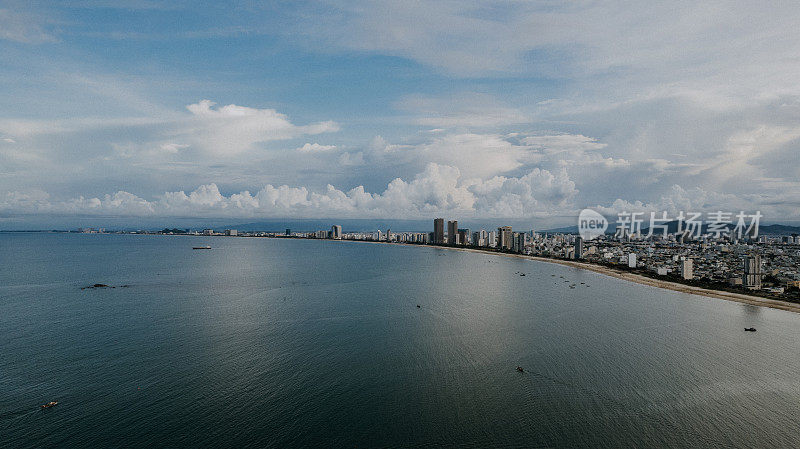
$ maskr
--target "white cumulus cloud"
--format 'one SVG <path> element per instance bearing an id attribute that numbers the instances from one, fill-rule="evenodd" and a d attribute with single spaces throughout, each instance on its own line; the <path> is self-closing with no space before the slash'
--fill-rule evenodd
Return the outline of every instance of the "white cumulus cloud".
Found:
<path id="1" fill-rule="evenodd" d="M 123 191 L 92 198 L 79 197 L 60 201 L 54 200 L 45 192 L 11 192 L 0 198 L 0 213 L 90 214 L 113 216 L 174 217 L 184 216 L 245 218 L 260 217 L 369 217 L 424 218 L 443 213 L 456 213 L 464 217 L 521 217 L 555 214 L 570 201 L 576 192 L 574 185 L 563 172 L 554 175 L 546 170 L 536 169 L 519 178 L 496 177 L 486 181 L 464 179 L 457 167 L 429 163 L 424 170 L 408 181 L 397 177 L 391 181 L 381 193 L 370 193 L 360 186 L 344 191 L 329 185 L 322 191 L 314 191 L 304 186 L 266 185 L 254 194 L 247 190 L 225 196 L 215 183 L 203 185 L 188 193 L 181 191 L 166 192 L 151 200 Z"/>
<path id="2" fill-rule="evenodd" d="M 317 143 L 306 143 L 301 147 L 297 148 L 297 152 L 309 153 L 313 153 L 331 151 L 337 147 L 334 145 L 321 145 Z"/>

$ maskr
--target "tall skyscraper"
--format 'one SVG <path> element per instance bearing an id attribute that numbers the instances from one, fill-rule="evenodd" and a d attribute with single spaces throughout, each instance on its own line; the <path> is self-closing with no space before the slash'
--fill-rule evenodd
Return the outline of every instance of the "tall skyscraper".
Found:
<path id="1" fill-rule="evenodd" d="M 478 241 L 476 244 L 479 246 L 485 247 L 486 246 L 490 246 L 489 243 L 489 234 L 486 230 L 481 229 L 478 234 Z"/>
<path id="2" fill-rule="evenodd" d="M 469 229 L 458 229 L 458 241 L 460 245 L 466 245 L 470 244 L 471 234 Z"/>
<path id="3" fill-rule="evenodd" d="M 761 260 L 760 255 L 746 257 L 743 262 L 744 266 L 743 283 L 742 281 L 744 287 L 754 289 L 761 289 L 761 278 L 762 274 L 761 269 Z"/>
<path id="4" fill-rule="evenodd" d="M 522 232 L 518 233 L 512 233 L 513 237 L 512 238 L 512 251 L 518 253 L 522 253 L 525 251 L 526 239 L 526 234 Z"/>
<path id="5" fill-rule="evenodd" d="M 434 221 L 433 244 L 444 244 L 444 218 L 436 218 Z"/>
<path id="6" fill-rule="evenodd" d="M 453 245 L 458 244 L 458 223 L 456 219 L 452 221 L 448 221 L 448 225 L 447 234 L 448 244 Z"/>
<path id="7" fill-rule="evenodd" d="M 342 238 L 342 227 L 339 225 L 333 225 L 331 229 L 331 238 L 333 239 L 337 239 L 337 240 Z"/>
<path id="8" fill-rule="evenodd" d="M 574 256 L 575 259 L 582 259 L 584 254 L 583 241 L 582 237 L 578 236 L 575 241 L 575 246 L 574 244 L 575 249 Z"/>
<path id="9" fill-rule="evenodd" d="M 497 246 L 504 250 L 511 250 L 513 245 L 513 232 L 511 226 L 503 226 L 498 228 L 498 239 Z"/>

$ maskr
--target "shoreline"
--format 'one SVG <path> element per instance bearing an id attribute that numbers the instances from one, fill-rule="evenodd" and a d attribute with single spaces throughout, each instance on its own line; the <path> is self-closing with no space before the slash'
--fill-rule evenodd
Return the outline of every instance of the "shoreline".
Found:
<path id="1" fill-rule="evenodd" d="M 362 240 L 330 240 L 326 241 L 366 243 L 409 246 L 416 246 L 477 253 L 557 264 L 574 268 L 582 269 L 626 281 L 687 294 L 708 297 L 796 313 L 800 313 L 800 304 L 757 296 L 693 286 L 667 280 L 662 280 L 591 263 L 527 255 L 484 250 L 475 248 L 432 245 L 424 244 L 412 244 L 380 241 Z M 203 236 L 185 235 L 189 237 L 205 237 Z M 246 238 L 264 238 L 258 237 L 240 236 Z M 140 235 L 151 235 L 149 234 L 136 234 Z"/>
<path id="2" fill-rule="evenodd" d="M 639 284 L 693 295 L 709 297 L 796 313 L 800 313 L 800 304 L 739 293 L 708 289 L 665 280 L 661 280 L 633 273 L 616 270 L 612 268 L 584 262 L 548 258 L 544 257 L 482 250 L 473 248 L 463 248 L 433 245 L 417 245 L 426 247 L 471 252 L 557 264 L 590 271 L 611 277 Z M 398 243 L 364 241 L 364 242 L 396 245 L 415 246 Z"/>

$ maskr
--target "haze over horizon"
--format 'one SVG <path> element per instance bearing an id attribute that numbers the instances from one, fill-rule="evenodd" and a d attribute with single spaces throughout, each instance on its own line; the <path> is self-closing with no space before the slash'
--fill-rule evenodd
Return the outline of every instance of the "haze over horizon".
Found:
<path id="1" fill-rule="evenodd" d="M 621 211 L 761 211 L 767 223 L 800 223 L 800 84 L 796 83 L 800 67 L 800 5 L 777 2 L 583 2 L 559 4 L 547 1 L 343 2 L 170 2 L 130 1 L 123 7 L 109 1 L 47 2 L 0 1 L 0 229 L 108 221 L 172 224 L 180 219 L 232 223 L 284 218 L 399 219 L 427 220 L 437 216 L 476 221 L 529 220 L 539 229 L 572 225 L 579 210 L 589 206 L 611 216 Z"/>

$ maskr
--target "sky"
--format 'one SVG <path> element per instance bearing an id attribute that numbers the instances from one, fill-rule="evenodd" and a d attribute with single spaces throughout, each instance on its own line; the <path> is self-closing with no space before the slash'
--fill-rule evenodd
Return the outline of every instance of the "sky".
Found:
<path id="1" fill-rule="evenodd" d="M 207 219 L 247 222 L 274 218 L 427 219 L 439 216 L 464 220 L 528 221 L 540 228 L 574 224 L 579 211 L 588 206 L 610 216 L 623 211 L 761 211 L 765 222 L 800 223 L 800 4 L 783 1 L 438 1 L 387 1 L 161 2 L 145 0 L 45 2 L 0 0 L 0 229 L 104 219 L 161 221 Z"/>

